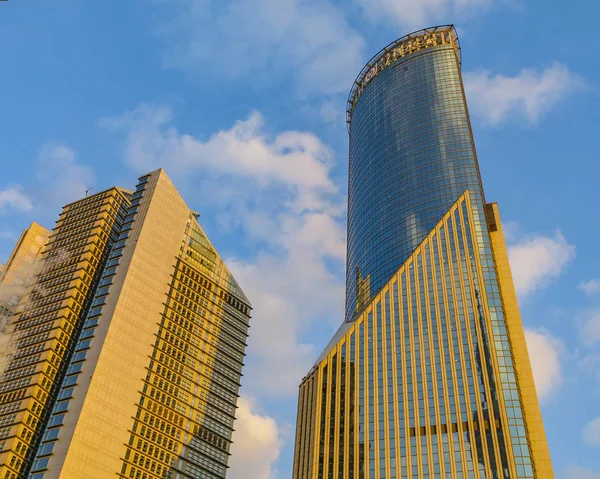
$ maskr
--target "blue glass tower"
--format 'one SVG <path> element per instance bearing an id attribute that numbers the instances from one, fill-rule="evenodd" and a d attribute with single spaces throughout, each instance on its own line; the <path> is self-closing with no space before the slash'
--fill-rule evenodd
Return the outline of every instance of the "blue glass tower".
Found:
<path id="1" fill-rule="evenodd" d="M 351 92 L 348 104 L 348 124 L 350 136 L 346 318 L 350 319 L 363 308 L 399 268 L 456 200 L 466 189 L 470 190 L 474 201 L 483 213 L 484 196 L 461 76 L 458 38 L 455 42 L 436 45 L 394 60 L 393 44 L 377 54 L 360 73 Z"/>

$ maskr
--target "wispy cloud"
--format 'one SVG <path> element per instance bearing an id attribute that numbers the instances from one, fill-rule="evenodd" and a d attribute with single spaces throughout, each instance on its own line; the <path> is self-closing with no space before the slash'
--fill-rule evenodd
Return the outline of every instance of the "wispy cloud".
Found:
<path id="1" fill-rule="evenodd" d="M 586 426 L 583 433 L 583 440 L 585 444 L 591 447 L 596 447 L 600 446 L 600 416 L 599 416 L 589 422 Z"/>
<path id="2" fill-rule="evenodd" d="M 520 298 L 525 298 L 539 288 L 558 278 L 562 273 L 567 265 L 575 256 L 575 246 L 568 243 L 560 231 L 557 231 L 553 237 L 541 235 L 526 236 L 508 247 L 509 258 L 514 281 L 517 292 Z"/>
<path id="3" fill-rule="evenodd" d="M 581 324 L 580 335 L 582 343 L 586 346 L 592 346 L 600 343 L 600 310 L 590 310 L 584 314 L 583 320 Z"/>
<path id="4" fill-rule="evenodd" d="M 274 419 L 257 411 L 257 405 L 254 399 L 241 396 L 238 401 L 237 418 L 235 425 L 235 431 L 232 439 L 233 443 L 231 450 L 230 469 L 227 476 L 231 479 L 275 479 L 277 471 L 273 468 L 283 446 L 281 434 L 278 425 Z"/>
<path id="5" fill-rule="evenodd" d="M 525 329 L 526 340 L 537 392 L 540 400 L 545 400 L 551 396 L 560 386 L 563 380 L 561 366 L 561 357 L 564 351 L 564 346 L 560 339 L 553 336 L 543 328 L 537 329 Z"/>
<path id="6" fill-rule="evenodd" d="M 600 279 L 593 279 L 586 281 L 579 283 L 579 288 L 584 291 L 586 295 L 591 296 L 595 295 L 600 294 Z"/>
<path id="7" fill-rule="evenodd" d="M 260 84 L 273 83 L 276 75 L 281 80 L 292 81 L 296 89 L 303 93 L 317 92 L 329 94 L 347 90 L 362 65 L 364 42 L 362 36 L 349 26 L 341 10 L 328 0 L 234 0 L 226 2 L 183 0 L 174 8 L 173 2 L 158 2 L 166 5 L 163 17 L 168 19 L 158 28 L 166 43 L 164 62 L 167 67 L 184 69 L 204 80 L 209 76 L 233 79 L 243 78 L 249 89 Z"/>
<path id="8" fill-rule="evenodd" d="M 534 123 L 563 99 L 573 92 L 584 87 L 585 83 L 579 75 L 570 71 L 564 64 L 556 63 L 540 72 L 533 69 L 523 69 L 517 76 L 493 75 L 487 70 L 464 73 L 465 88 L 469 107 L 474 116 L 481 118 L 487 125 L 496 126 L 510 119 L 524 119 L 528 122 Z"/>
<path id="9" fill-rule="evenodd" d="M 167 108 L 144 105 L 125 115 L 103 122 L 126 134 L 125 160 L 140 172 L 162 166 L 175 178 L 193 180 L 197 199 L 212 205 L 224 228 L 238 229 L 247 244 L 253 244 L 252 256 L 241 258 L 229 253 L 227 263 L 252 301 L 255 311 L 253 318 L 245 385 L 251 394 L 267 393 L 295 397 L 298 384 L 316 356 L 315 347 L 302 339 L 313 323 L 343 320 L 344 279 L 342 273 L 345 254 L 344 200 L 330 176 L 333 163 L 331 151 L 313 134 L 288 130 L 274 135 L 268 134 L 263 116 L 256 112 L 234 124 L 230 129 L 216 132 L 205 141 L 177 131 Z"/>
<path id="10" fill-rule="evenodd" d="M 600 479 L 600 471 L 582 467 L 578 466 L 570 466 L 565 469 L 564 479 Z"/>
<path id="11" fill-rule="evenodd" d="M 43 186 L 44 203 L 51 206 L 57 210 L 66 204 L 84 197 L 86 190 L 94 185 L 95 175 L 92 168 L 85 165 L 78 161 L 75 151 L 63 144 L 49 143 L 42 146 L 38 155 L 36 166 L 38 178 Z"/>
<path id="12" fill-rule="evenodd" d="M 19 185 L 13 185 L 0 190 L 0 213 L 10 209 L 27 212 L 33 209 L 32 199 L 25 193 L 23 187 Z"/>
<path id="13" fill-rule="evenodd" d="M 398 25 L 404 28 L 414 30 L 425 27 L 444 20 L 451 16 L 455 16 L 460 13 L 463 18 L 465 13 L 472 15 L 484 7 L 493 4 L 492 0 L 420 0 L 416 2 L 412 0 L 356 0 L 358 4 L 362 6 L 364 15 L 373 20 L 394 25 Z"/>

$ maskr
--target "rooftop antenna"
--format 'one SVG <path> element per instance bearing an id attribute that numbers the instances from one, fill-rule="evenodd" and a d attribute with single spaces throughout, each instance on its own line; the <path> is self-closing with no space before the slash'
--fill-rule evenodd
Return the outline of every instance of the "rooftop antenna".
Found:
<path id="1" fill-rule="evenodd" d="M 92 190 L 94 188 L 92 187 L 88 189 L 87 189 L 85 193 L 85 197 L 87 198 L 88 196 L 88 192 Z"/>

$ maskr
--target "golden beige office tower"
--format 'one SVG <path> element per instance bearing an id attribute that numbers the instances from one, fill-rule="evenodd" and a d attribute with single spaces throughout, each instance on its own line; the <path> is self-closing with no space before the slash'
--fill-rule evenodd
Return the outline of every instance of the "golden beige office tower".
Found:
<path id="1" fill-rule="evenodd" d="M 347 112 L 350 142 L 346 319 L 300 386 L 293 479 L 418 479 L 551 479 L 553 474 L 497 206 L 485 201 L 460 70 L 460 50 L 457 34 L 453 26 L 441 26 L 413 33 L 388 45 L 364 67 L 351 89 Z"/>
<path id="2" fill-rule="evenodd" d="M 65 370 L 107 257 L 110 242 L 116 238 L 128 202 L 126 193 L 116 187 L 65 206 L 42 253 L 41 262 L 35 266 L 36 276 L 28 278 L 25 284 L 27 295 L 21 297 L 2 339 L 4 358 L 0 378 L 0 479 L 24 478 L 30 466 Z M 4 278 L 13 281 L 19 280 L 19 272 L 28 269 L 46 240 L 46 231 L 34 224 L 23 235 L 4 273 Z"/>
<path id="3" fill-rule="evenodd" d="M 197 222 L 198 214 L 188 208 L 164 171 L 158 170 L 140 178 L 118 237 L 112 248 L 46 426 L 28 477 L 33 479 L 178 478 L 216 479 L 225 477 L 248 328 L 250 304 Z"/>

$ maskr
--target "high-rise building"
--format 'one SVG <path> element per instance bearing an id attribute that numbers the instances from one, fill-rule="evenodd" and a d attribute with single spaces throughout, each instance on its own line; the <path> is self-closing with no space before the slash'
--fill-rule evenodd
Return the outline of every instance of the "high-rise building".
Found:
<path id="1" fill-rule="evenodd" d="M 397 478 L 553 478 L 552 468 L 497 206 L 485 202 L 461 74 L 460 46 L 454 26 L 442 26 L 416 32 L 391 43 L 371 59 L 357 77 L 349 96 L 347 114 L 350 142 L 346 319 L 300 385 L 293 479 L 332 478 L 388 479 Z"/>
<path id="2" fill-rule="evenodd" d="M 40 417 L 39 439 L 34 444 L 34 460 L 14 476 L 36 479 L 175 478 L 222 479 L 226 472 L 249 322 L 250 304 L 199 224 L 197 213 L 189 209 L 163 170 L 157 170 L 141 177 L 135 191 L 124 196 L 117 227 L 110 236 L 105 259 L 98 263 L 97 286 L 90 287 L 86 296 L 89 302 L 72 333 L 74 340 L 63 372 L 55 376 L 56 391 L 46 403 L 50 408 L 47 416 Z M 57 226 L 85 236 L 85 224 L 64 225 L 63 215 Z M 13 467 L 0 455 L 1 467 Z M 52 248 L 57 240 L 56 232 L 47 247 Z M 16 445 L 7 453 L 17 458 Z M 19 317 L 16 326 L 27 320 Z"/>
<path id="3" fill-rule="evenodd" d="M 30 466 L 64 374 L 108 255 L 110 244 L 117 237 L 128 201 L 128 194 L 117 187 L 65 206 L 45 247 L 35 275 L 27 280 L 25 296 L 20 298 L 10 324 L 4 334 L 3 344 L 10 350 L 0 375 L 0 479 L 24 478 Z M 4 277 L 9 276 L 13 264 L 16 279 L 27 261 L 26 255 L 30 253 L 35 257 L 39 246 L 45 242 L 43 230 L 39 230 L 28 245 L 29 235 L 36 230 L 32 227 L 22 237 L 7 267 Z"/>

